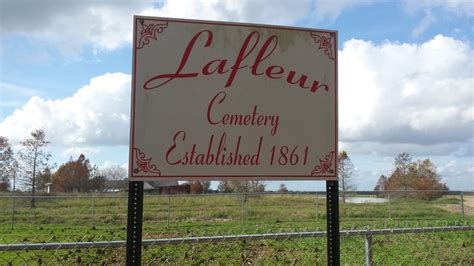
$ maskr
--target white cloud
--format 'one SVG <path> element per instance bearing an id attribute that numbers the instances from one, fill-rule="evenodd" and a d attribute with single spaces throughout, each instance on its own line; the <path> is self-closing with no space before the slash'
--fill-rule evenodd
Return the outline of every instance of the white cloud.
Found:
<path id="1" fill-rule="evenodd" d="M 352 8 L 356 6 L 373 4 L 376 0 L 339 0 L 335 1 L 325 0 L 315 0 L 313 4 L 314 9 L 311 14 L 319 20 L 328 20 L 333 22 L 341 15 L 344 10 Z"/>
<path id="2" fill-rule="evenodd" d="M 115 162 L 108 160 L 107 160 L 103 162 L 103 164 L 98 168 L 101 169 L 111 168 L 118 167 L 125 169 L 123 170 L 128 170 L 128 163 L 118 164 Z"/>
<path id="3" fill-rule="evenodd" d="M 55 1 L 45 1 L 39 5 L 27 0 L 18 0 L 16 1 L 2 1 L 1 15 L 2 33 L 18 33 L 41 41 L 45 41 L 57 46 L 62 54 L 71 57 L 79 57 L 83 45 L 92 45 L 94 49 L 107 50 L 112 50 L 130 42 L 132 27 L 132 19 L 133 15 L 150 6 L 152 1 L 117 1 L 107 0 L 98 2 L 92 1 L 77 1 L 73 0 Z"/>
<path id="4" fill-rule="evenodd" d="M 393 156 L 403 151 L 416 155 L 440 155 L 473 156 L 474 124 L 473 114 L 474 98 L 472 70 L 473 66 L 473 51 L 467 44 L 455 39 L 439 35 L 427 42 L 419 45 L 387 42 L 379 45 L 361 40 L 351 40 L 346 42 L 340 54 L 340 132 L 341 148 L 357 153 L 379 154 Z M 78 147 L 108 146 L 127 145 L 129 130 L 130 76 L 122 73 L 115 73 L 96 77 L 70 97 L 54 100 L 32 97 L 21 109 L 17 109 L 0 124 L 0 133 L 15 142 L 26 137 L 33 128 L 44 128 L 50 139 L 57 143 L 71 148 Z M 74 149 L 67 152 L 74 154 Z"/>
<path id="5" fill-rule="evenodd" d="M 442 182 L 446 182 L 451 189 L 464 190 L 464 191 L 469 190 L 474 190 L 474 163 L 472 160 L 466 161 L 451 160 L 438 167 L 438 172 L 442 178 Z"/>
<path id="6" fill-rule="evenodd" d="M 197 19 L 221 20 L 232 21 L 259 22 L 282 24 L 292 24 L 308 15 L 310 8 L 310 0 L 278 0 L 274 1 L 264 0 L 256 0 L 258 1 L 246 0 L 237 1 L 231 0 L 189 0 L 185 1 L 166 1 L 161 8 L 149 8 L 144 10 L 141 14 L 147 15 Z"/>
<path id="7" fill-rule="evenodd" d="M 458 158 L 461 157 L 468 158 L 474 156 L 474 139 L 464 142 L 454 142 L 434 144 L 419 144 L 413 143 L 419 139 L 413 138 L 412 143 L 395 143 L 370 141 L 361 141 L 345 142 L 344 148 L 348 153 L 361 155 L 364 154 L 370 156 L 378 157 L 382 156 L 386 157 L 393 158 L 398 154 L 402 152 L 406 152 L 414 156 L 420 157 L 443 156 L 451 155 Z"/>
<path id="8" fill-rule="evenodd" d="M 57 47 L 62 54 L 68 57 L 79 59 L 82 48 L 86 45 L 91 46 L 94 53 L 101 51 L 110 51 L 131 43 L 132 37 L 132 18 L 134 14 L 156 16 L 214 20 L 235 21 L 280 24 L 292 24 L 307 19 L 311 20 L 315 18 L 320 20 L 325 19 L 334 20 L 346 9 L 354 6 L 373 2 L 368 0 L 356 1 L 343 0 L 335 1 L 317 0 L 313 1 L 309 0 L 209 0 L 163 1 L 155 5 L 152 0 L 126 1 L 103 0 L 98 2 L 69 0 L 57 1 L 45 1 L 41 4 L 33 4 L 28 0 L 11 0 L 1 2 L 1 16 L 2 34 L 14 33 L 52 44 Z"/>
<path id="9" fill-rule="evenodd" d="M 62 99 L 51 100 L 33 96 L 21 109 L 17 109 L 0 124 L 0 133 L 14 142 L 24 139 L 33 129 L 40 128 L 45 129 L 48 139 L 53 140 L 54 144 L 61 144 L 72 148 L 87 145 L 123 145 L 127 143 L 129 134 L 130 88 L 131 76 L 123 73 L 107 74 L 92 79 L 89 84 L 79 89 L 73 96 Z M 76 149 L 66 150 L 67 155 L 77 155 Z"/>
<path id="10" fill-rule="evenodd" d="M 424 11 L 425 15 L 418 25 L 413 29 L 412 34 L 415 37 L 417 37 L 427 30 L 441 18 L 440 20 L 443 20 L 443 18 L 455 16 L 470 19 L 474 14 L 474 3 L 470 0 L 404 0 L 403 4 L 408 14 L 414 15 Z M 459 29 L 454 29 L 454 32 L 459 31 Z"/>
<path id="11" fill-rule="evenodd" d="M 472 113 L 474 102 L 474 78 L 471 73 L 474 66 L 474 52 L 467 43 L 440 35 L 420 45 L 385 42 L 379 45 L 361 40 L 348 40 L 339 55 L 340 61 L 340 138 L 342 142 L 353 143 L 367 142 L 374 149 L 376 144 L 399 144 L 404 144 L 419 152 L 448 151 L 454 152 L 463 146 L 467 147 L 465 154 L 472 154 L 472 139 L 474 138 Z"/>
<path id="12" fill-rule="evenodd" d="M 435 8 L 441 8 L 441 9 L 455 14 L 461 16 L 474 16 L 474 3 L 470 0 L 411 0 L 404 0 L 404 4 L 408 12 L 412 13 L 416 12 L 420 10 L 427 10 Z"/>
<path id="13" fill-rule="evenodd" d="M 429 28 L 432 24 L 436 22 L 436 18 L 435 17 L 432 13 L 431 10 L 427 10 L 425 16 L 419 24 L 413 29 L 412 34 L 414 37 L 418 37 L 419 36 Z"/>
<path id="14" fill-rule="evenodd" d="M 91 147 L 86 147 L 82 146 L 80 147 L 76 146 L 74 147 L 70 147 L 64 150 L 61 154 L 64 158 L 73 158 L 73 160 L 77 159 L 81 154 L 84 154 L 88 156 L 96 154 L 100 152 L 100 150 L 99 148 Z"/>
<path id="15" fill-rule="evenodd" d="M 33 96 L 37 95 L 41 95 L 41 91 L 37 89 L 28 88 L 23 86 L 0 81 L 0 120 L 4 119 L 8 115 L 16 108 L 20 108 L 25 102 Z"/>

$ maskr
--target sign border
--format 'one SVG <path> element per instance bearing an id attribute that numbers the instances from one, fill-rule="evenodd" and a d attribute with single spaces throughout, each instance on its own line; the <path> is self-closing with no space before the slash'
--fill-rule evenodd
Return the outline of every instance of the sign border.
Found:
<path id="1" fill-rule="evenodd" d="M 285 26 L 264 24 L 246 23 L 205 20 L 184 19 L 161 17 L 152 17 L 135 15 L 133 18 L 132 70 L 131 91 L 130 133 L 129 142 L 129 180 L 134 181 L 178 180 L 194 179 L 205 180 L 290 180 L 294 181 L 301 180 L 321 180 L 334 181 L 338 180 L 337 165 L 338 143 L 338 31 L 332 30 L 326 30 L 310 28 Z M 172 22 L 193 24 L 197 24 L 229 26 L 236 26 L 262 28 L 302 31 L 328 33 L 334 35 L 334 59 L 335 97 L 334 96 L 335 119 L 334 150 L 324 158 L 327 160 L 332 152 L 334 152 L 332 159 L 334 162 L 334 174 L 330 175 L 326 174 L 318 175 L 242 175 L 221 175 L 217 174 L 207 175 L 188 175 L 190 176 L 162 175 L 135 175 L 134 168 L 134 152 L 135 148 L 134 143 L 135 116 L 136 68 L 136 63 L 137 41 L 138 21 L 141 19 L 151 21 Z M 326 160 L 319 159 L 322 167 Z M 149 163 L 151 159 L 145 159 L 153 169 L 153 164 Z"/>

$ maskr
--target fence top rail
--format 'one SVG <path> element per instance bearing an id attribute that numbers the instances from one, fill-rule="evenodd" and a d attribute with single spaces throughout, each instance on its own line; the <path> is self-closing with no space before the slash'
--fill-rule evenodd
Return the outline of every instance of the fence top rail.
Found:
<path id="1" fill-rule="evenodd" d="M 258 234 L 232 235 L 224 235 L 174 238 L 152 239 L 145 239 L 141 242 L 143 246 L 180 244 L 189 243 L 201 243 L 248 240 L 268 240 L 285 239 L 315 237 L 326 237 L 326 231 L 305 231 L 303 232 L 270 233 Z M 17 251 L 40 250 L 74 249 L 77 248 L 116 248 L 125 247 L 126 240 L 119 240 L 117 241 L 79 242 L 55 243 L 35 243 L 13 244 L 0 244 L 0 251 Z M 340 231 L 341 237 L 400 234 L 436 233 L 448 232 L 474 231 L 474 226 L 447 226 L 445 227 L 428 227 L 406 228 L 367 229 L 359 230 L 344 230 Z"/>
<path id="2" fill-rule="evenodd" d="M 318 195 L 322 194 L 325 195 L 326 191 L 301 192 L 293 191 L 281 193 L 274 191 L 270 191 L 266 192 L 252 192 L 230 193 L 214 193 L 192 194 L 146 194 L 147 197 L 193 197 L 226 196 L 237 196 L 239 197 L 243 195 L 251 196 L 268 195 Z M 0 195 L 0 198 L 29 198 L 27 199 L 35 198 L 39 199 L 43 198 L 47 199 L 62 198 L 128 198 L 125 193 L 119 195 L 115 194 L 99 193 L 101 194 L 92 194 L 48 195 L 17 195 L 13 194 L 7 195 Z M 387 190 L 383 191 L 346 191 L 346 194 L 361 194 L 372 195 L 396 193 L 417 193 L 438 192 L 447 195 L 457 195 L 461 193 L 468 195 L 474 195 L 474 191 L 463 191 L 455 190 L 451 191 L 433 190 Z"/>
<path id="3" fill-rule="evenodd" d="M 0 195 L 0 198 L 4 198 L 13 199 L 13 198 L 18 199 L 29 199 L 33 198 L 38 199 L 57 199 L 61 198 L 68 199 L 73 199 L 78 198 L 76 199 L 85 198 L 89 198 L 87 199 L 96 198 L 121 198 L 125 199 L 129 198 L 127 196 L 107 195 L 34 195 L 36 196 L 28 195 Z"/>

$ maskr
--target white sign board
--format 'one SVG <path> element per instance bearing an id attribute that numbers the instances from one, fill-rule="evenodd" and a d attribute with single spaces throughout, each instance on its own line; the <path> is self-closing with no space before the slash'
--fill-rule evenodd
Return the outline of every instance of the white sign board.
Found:
<path id="1" fill-rule="evenodd" d="M 146 17 L 135 16 L 134 23 L 133 69 L 130 154 L 130 181 L 170 179 L 190 180 L 215 179 L 291 179 L 336 180 L 337 132 L 337 32 L 323 30 L 262 25 Z"/>

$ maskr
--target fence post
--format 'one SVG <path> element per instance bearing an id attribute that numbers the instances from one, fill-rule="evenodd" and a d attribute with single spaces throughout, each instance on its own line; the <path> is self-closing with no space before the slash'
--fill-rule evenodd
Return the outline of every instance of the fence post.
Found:
<path id="1" fill-rule="evenodd" d="M 316 194 L 316 219 L 319 220 L 319 197 L 317 191 Z"/>
<path id="2" fill-rule="evenodd" d="M 333 266 L 333 265 L 337 266 L 340 265 L 340 249 L 339 214 L 339 199 L 338 180 L 334 181 L 326 181 L 326 205 L 327 227 L 327 257 L 328 263 L 326 264 Z"/>
<path id="3" fill-rule="evenodd" d="M 15 228 L 14 227 L 15 215 L 16 199 L 15 195 L 13 195 L 12 210 L 11 226 L 11 229 Z"/>
<path id="4" fill-rule="evenodd" d="M 93 199 L 92 217 L 91 227 L 94 227 L 95 223 L 95 198 L 94 195 L 92 199 Z"/>
<path id="5" fill-rule="evenodd" d="M 465 215 L 464 214 L 464 204 L 463 193 L 461 190 L 460 194 L 461 200 L 461 216 L 464 220 Z"/>
<path id="6" fill-rule="evenodd" d="M 170 221 L 170 202 L 171 198 L 169 194 L 168 197 L 168 204 L 167 208 L 168 206 L 167 211 L 167 227 L 169 227 Z"/>
<path id="7" fill-rule="evenodd" d="M 375 264 L 373 264 L 372 249 L 372 236 L 370 232 L 370 230 L 367 235 L 365 237 L 365 258 L 366 264 L 367 266 L 371 266 Z"/>
<path id="8" fill-rule="evenodd" d="M 390 192 L 388 192 L 388 209 L 389 207 L 388 214 L 388 218 L 391 219 L 391 199 Z"/>
<path id="9" fill-rule="evenodd" d="M 129 184 L 128 199 L 127 222 L 127 230 L 126 253 L 126 265 L 141 265 L 142 232 L 143 218 L 143 193 L 144 181 L 130 181 Z"/>
<path id="10" fill-rule="evenodd" d="M 241 198 L 241 223 L 245 222 L 244 221 L 244 206 L 245 204 L 244 193 L 242 193 Z"/>

